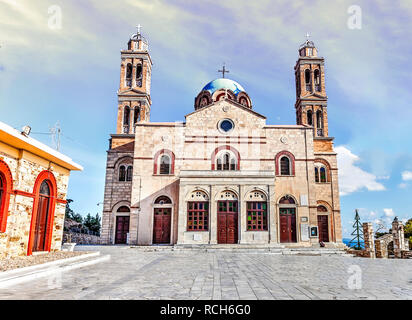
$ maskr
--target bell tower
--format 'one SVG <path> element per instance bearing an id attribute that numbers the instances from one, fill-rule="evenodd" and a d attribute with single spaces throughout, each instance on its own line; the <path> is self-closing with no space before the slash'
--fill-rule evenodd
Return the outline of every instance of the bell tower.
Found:
<path id="1" fill-rule="evenodd" d="M 333 139 L 328 136 L 327 96 L 325 86 L 325 59 L 322 57 L 318 57 L 318 51 L 313 42 L 309 40 L 309 33 L 306 42 L 299 47 L 299 57 L 294 69 L 296 81 L 296 104 L 295 104 L 297 120 L 297 124 L 312 126 L 314 130 L 315 149 L 321 148 L 325 151 L 332 151 L 332 143 Z"/>
<path id="2" fill-rule="evenodd" d="M 122 134 L 129 135 L 135 133 L 135 125 L 140 122 L 150 121 L 150 117 L 151 99 L 150 95 L 152 66 L 153 64 L 148 49 L 148 41 L 142 36 L 140 24 L 137 28 L 137 33 L 132 35 L 128 43 L 127 50 L 121 51 L 120 85 L 118 92 L 118 103 L 117 134 Z"/>

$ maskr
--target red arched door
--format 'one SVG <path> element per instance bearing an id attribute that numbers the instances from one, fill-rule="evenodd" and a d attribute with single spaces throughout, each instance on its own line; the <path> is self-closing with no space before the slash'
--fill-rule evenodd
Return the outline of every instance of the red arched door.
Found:
<path id="1" fill-rule="evenodd" d="M 49 228 L 51 203 L 50 199 L 51 191 L 51 187 L 49 182 L 46 180 L 41 183 L 40 189 L 37 209 L 36 218 L 34 225 L 34 237 L 32 247 L 32 252 L 45 251 L 47 250 L 47 243 L 49 231 L 48 228 Z"/>

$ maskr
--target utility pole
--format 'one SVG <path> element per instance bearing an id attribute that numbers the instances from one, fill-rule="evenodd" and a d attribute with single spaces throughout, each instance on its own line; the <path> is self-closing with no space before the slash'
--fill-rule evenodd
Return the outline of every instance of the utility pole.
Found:
<path id="1" fill-rule="evenodd" d="M 58 120 L 55 125 L 51 128 L 50 127 L 50 132 L 52 139 L 52 144 L 57 151 L 60 151 L 60 142 L 61 130 L 60 125 Z"/>

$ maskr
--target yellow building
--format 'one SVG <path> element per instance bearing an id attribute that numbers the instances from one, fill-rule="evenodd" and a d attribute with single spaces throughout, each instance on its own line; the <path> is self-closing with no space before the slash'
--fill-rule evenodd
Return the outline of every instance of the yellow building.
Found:
<path id="1" fill-rule="evenodd" d="M 81 166 L 75 163 L 68 157 L 30 137 L 25 133 L 20 132 L 5 124 L 0 121 L 0 258 L 22 255 L 30 255 L 34 252 L 54 251 L 60 250 L 62 243 L 66 200 L 70 171 L 75 170 L 84 170 Z"/>

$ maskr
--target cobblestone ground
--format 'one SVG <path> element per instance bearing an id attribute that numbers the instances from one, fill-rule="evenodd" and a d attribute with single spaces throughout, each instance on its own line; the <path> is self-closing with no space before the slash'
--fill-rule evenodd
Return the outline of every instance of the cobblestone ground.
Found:
<path id="1" fill-rule="evenodd" d="M 110 254 L 112 260 L 87 267 L 66 272 L 57 277 L 40 279 L 31 282 L 0 290 L 0 299 L 223 299 L 380 299 L 412 299 L 412 260 L 401 260 L 372 259 L 331 256 L 286 256 L 263 253 L 254 254 L 221 252 L 205 253 L 187 251 L 183 252 L 143 252 L 137 249 L 125 247 L 82 247 L 78 250 L 100 250 L 102 254 Z M 352 269 L 362 269 L 362 288 L 355 290 L 348 288 L 351 266 L 357 266 Z"/>

